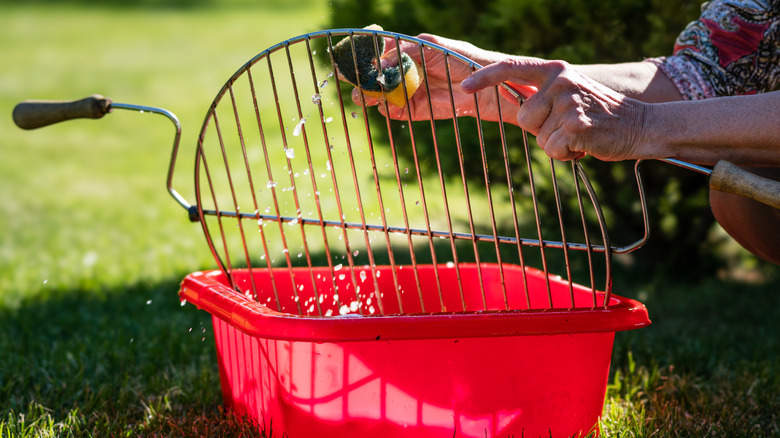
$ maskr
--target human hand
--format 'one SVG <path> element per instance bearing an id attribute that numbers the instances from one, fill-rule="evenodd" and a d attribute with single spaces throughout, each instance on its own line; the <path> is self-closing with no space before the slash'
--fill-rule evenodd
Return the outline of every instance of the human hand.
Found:
<path id="1" fill-rule="evenodd" d="M 507 57 L 475 72 L 460 84 L 465 93 L 476 93 L 503 82 L 535 87 L 539 91 L 529 96 L 516 112 L 516 124 L 536 136 L 537 142 L 551 158 L 563 160 L 571 160 L 589 154 L 601 160 L 612 161 L 647 157 L 648 152 L 640 145 L 647 104 L 627 97 L 580 74 L 566 62 L 524 57 Z"/>
<path id="2" fill-rule="evenodd" d="M 398 50 L 406 53 L 422 67 L 424 57 L 426 80 L 409 100 L 409 107 L 400 107 L 390 104 L 380 104 L 378 99 L 367 96 L 356 87 L 352 92 L 352 99 L 357 104 L 364 103 L 368 106 L 378 105 L 379 112 L 393 119 L 405 120 L 408 116 L 405 109 L 409 109 L 412 120 L 444 119 L 463 116 L 476 116 L 475 95 L 471 93 L 464 93 L 458 85 L 472 73 L 472 67 L 457 58 L 447 57 L 439 51 L 429 48 L 423 48 L 422 53 L 418 44 L 406 41 L 400 41 L 400 47 L 396 47 L 396 40 L 387 38 L 385 52 L 380 60 L 382 68 L 398 64 Z M 481 65 L 491 64 L 500 61 L 509 55 L 483 50 L 469 43 L 422 33 L 418 38 L 424 41 L 439 45 L 464 56 Z M 505 121 L 515 123 L 518 106 L 503 99 L 497 99 L 494 89 L 485 89 L 476 93 L 481 119 L 495 121 L 499 120 L 498 104 L 502 105 L 501 114 Z M 530 95 L 531 90 L 519 90 Z M 430 108 L 428 95 L 425 91 L 430 91 Z M 449 66 L 449 78 L 447 72 Z"/>

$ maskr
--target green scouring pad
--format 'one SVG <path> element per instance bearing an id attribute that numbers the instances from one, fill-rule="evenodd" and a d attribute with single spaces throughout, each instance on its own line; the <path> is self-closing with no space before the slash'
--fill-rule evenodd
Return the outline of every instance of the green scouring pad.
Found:
<path id="1" fill-rule="evenodd" d="M 334 46 L 333 51 L 334 59 L 337 65 L 340 79 L 362 89 L 366 95 L 377 98 L 383 95 L 390 104 L 400 107 L 405 106 L 407 100 L 404 96 L 402 83 L 405 82 L 406 88 L 406 97 L 411 97 L 420 85 L 421 78 L 418 72 L 418 66 L 407 53 L 401 53 L 400 60 L 400 65 L 384 68 L 380 71 L 376 68 L 380 61 L 375 62 L 377 50 L 380 55 L 385 51 L 385 40 L 381 37 L 376 38 L 376 48 L 373 35 L 353 35 L 342 40 Z M 364 28 L 368 30 L 383 30 L 379 25 L 372 25 Z M 351 38 L 354 42 L 354 58 L 353 55 Z M 404 79 L 402 82 L 401 73 L 403 68 Z M 357 68 L 354 66 L 357 59 Z"/>

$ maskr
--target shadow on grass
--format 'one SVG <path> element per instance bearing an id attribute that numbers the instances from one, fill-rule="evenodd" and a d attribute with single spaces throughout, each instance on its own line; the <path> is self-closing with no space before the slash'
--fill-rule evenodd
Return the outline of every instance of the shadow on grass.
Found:
<path id="1" fill-rule="evenodd" d="M 15 309 L 0 308 L 0 352 L 0 412 L 7 413 L 0 423 L 11 436 L 36 436 L 51 433 L 55 436 L 116 436 L 120 435 L 191 436 L 259 436 L 259 432 L 223 412 L 210 315 L 191 306 L 180 306 L 177 293 L 180 277 L 156 284 L 141 284 L 115 289 L 92 287 L 86 289 L 51 291 L 25 300 Z"/>
<path id="2" fill-rule="evenodd" d="M 780 347 L 778 325 L 780 318 L 780 282 L 776 279 L 761 286 L 721 281 L 715 278 L 705 278 L 695 282 L 680 283 L 669 277 L 641 278 L 615 278 L 616 285 L 630 285 L 618 293 L 637 297 L 647 305 L 653 324 L 647 328 L 617 334 L 613 354 L 611 385 L 607 395 L 610 400 L 631 404 L 644 410 L 644 427 L 658 436 L 775 436 L 780 429 L 780 397 L 780 379 L 777 372 L 780 367 Z"/>

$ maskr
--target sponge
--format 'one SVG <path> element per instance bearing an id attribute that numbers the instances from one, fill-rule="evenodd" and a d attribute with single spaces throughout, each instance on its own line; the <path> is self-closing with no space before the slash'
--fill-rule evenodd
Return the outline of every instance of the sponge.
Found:
<path id="1" fill-rule="evenodd" d="M 334 46 L 333 53 L 340 79 L 362 89 L 367 96 L 378 98 L 384 96 L 390 104 L 401 107 L 405 106 L 407 97 L 411 97 L 421 84 L 422 78 L 418 71 L 419 66 L 407 53 L 401 53 L 400 60 L 400 65 L 378 69 L 379 61 L 374 62 L 377 52 L 383 54 L 385 47 L 384 38 L 380 37 L 376 38 L 376 48 L 373 35 L 353 35 L 355 53 L 353 58 L 352 43 L 349 37 L 345 38 Z M 364 28 L 368 30 L 383 30 L 379 25 L 372 25 Z M 406 86 L 406 96 L 404 96 L 403 85 L 404 81 Z M 357 68 L 354 66 L 357 59 Z M 403 69 L 403 81 L 401 75 Z"/>

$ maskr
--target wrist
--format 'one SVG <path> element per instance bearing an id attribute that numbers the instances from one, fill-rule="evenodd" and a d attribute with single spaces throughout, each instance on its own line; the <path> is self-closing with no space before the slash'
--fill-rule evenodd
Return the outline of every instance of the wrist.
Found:
<path id="1" fill-rule="evenodd" d="M 632 159 L 646 159 L 671 158 L 673 154 L 668 144 L 662 140 L 668 136 L 663 132 L 674 130 L 674 126 L 665 120 L 666 115 L 662 108 L 658 104 L 639 102 L 638 114 L 636 118 L 635 135 L 635 141 Z"/>

